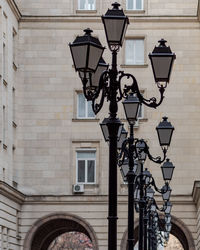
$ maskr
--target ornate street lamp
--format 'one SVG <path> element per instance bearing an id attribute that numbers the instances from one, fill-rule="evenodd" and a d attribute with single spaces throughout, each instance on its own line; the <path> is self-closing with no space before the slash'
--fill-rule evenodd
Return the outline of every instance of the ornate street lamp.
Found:
<path id="1" fill-rule="evenodd" d="M 176 55 L 171 51 L 170 47 L 167 47 L 165 43 L 167 42 L 166 40 L 162 39 L 159 42 L 159 46 L 156 46 L 153 51 L 153 52 L 149 54 L 149 58 L 150 58 L 153 71 L 154 75 L 155 82 L 164 82 L 168 83 L 169 82 L 173 64 L 175 59 L 176 59 Z"/>
<path id="2" fill-rule="evenodd" d="M 169 201 L 171 193 L 172 190 L 168 184 L 167 184 L 165 185 L 164 185 L 162 189 L 161 189 L 163 201 L 167 202 L 168 201 Z"/>
<path id="3" fill-rule="evenodd" d="M 124 110 L 125 110 L 126 119 L 128 120 L 129 124 L 133 124 L 134 126 L 135 120 L 136 122 L 138 116 L 139 106 L 141 105 L 139 100 L 137 96 L 132 93 L 123 101 Z"/>
<path id="4" fill-rule="evenodd" d="M 171 213 L 172 205 L 170 201 L 167 201 L 165 205 L 165 207 L 164 211 L 166 215 Z"/>
<path id="5" fill-rule="evenodd" d="M 120 4 L 114 3 L 112 9 L 107 11 L 105 15 L 102 16 L 102 21 L 104 25 L 105 32 L 109 48 L 112 52 L 112 61 L 110 69 L 102 58 L 102 55 L 105 48 L 101 44 L 99 40 L 91 35 L 92 30 L 88 29 L 84 30 L 85 34 L 83 36 L 79 36 L 69 45 L 70 47 L 75 69 L 79 73 L 83 86 L 83 91 L 86 99 L 92 101 L 92 107 L 95 114 L 99 112 L 103 106 L 105 98 L 109 103 L 109 118 L 103 121 L 101 125 L 105 140 L 109 143 L 109 195 L 108 222 L 108 250 L 117 250 L 117 161 L 118 163 L 117 155 L 118 141 L 122 129 L 122 125 L 120 121 L 117 117 L 118 106 L 118 102 L 125 98 L 126 100 L 124 105 L 130 105 L 126 101 L 128 102 L 129 98 L 135 99 L 134 104 L 134 111 L 137 116 L 139 104 L 143 104 L 149 107 L 154 108 L 158 107 L 162 102 L 164 97 L 164 91 L 167 88 L 158 82 L 166 79 L 167 83 L 170 77 L 166 78 L 166 70 L 171 72 L 172 64 L 163 63 L 164 59 L 168 53 L 164 51 L 165 43 L 161 42 L 159 51 L 163 50 L 162 53 L 154 50 L 150 57 L 153 67 L 153 72 L 159 72 L 158 76 L 155 80 L 160 92 L 160 99 L 157 103 L 155 96 L 147 99 L 140 93 L 138 84 L 136 79 L 133 75 L 117 70 L 117 54 L 123 43 L 127 27 L 129 23 L 128 17 L 124 14 L 123 10 L 119 8 Z M 128 179 L 133 178 L 133 171 L 134 161 L 132 156 L 129 160 L 129 168 L 131 165 L 131 170 L 127 176 Z M 132 146 L 134 139 L 132 130 L 132 135 L 128 142 L 132 153 L 134 150 Z M 122 89 L 122 83 L 124 79 L 129 79 L 130 83 Z M 129 249 L 133 250 L 133 236 L 129 242 Z M 130 124 L 134 122 L 134 117 L 129 118 Z M 160 58 L 161 69 L 159 70 L 158 58 Z M 175 57 L 176 56 L 171 56 L 173 62 Z M 167 76 L 171 76 L 169 72 Z"/>
<path id="6" fill-rule="evenodd" d="M 123 142 L 124 142 L 127 137 L 128 133 L 125 129 L 126 128 L 122 127 L 121 134 L 117 144 L 117 148 L 120 150 L 122 147 Z"/>
<path id="7" fill-rule="evenodd" d="M 166 147 L 170 146 L 172 136 L 174 129 L 174 128 L 171 124 L 171 123 L 167 121 L 168 118 L 167 117 L 163 117 L 163 121 L 159 123 L 159 124 L 156 128 L 160 144 L 161 147 L 165 147 L 166 145 Z"/>
<path id="8" fill-rule="evenodd" d="M 116 2 L 112 4 L 113 8 L 112 10 L 108 9 L 108 10 L 105 15 L 102 16 L 102 20 L 103 22 L 107 40 L 108 45 L 111 50 L 115 50 L 115 46 L 119 46 L 121 47 L 123 43 L 129 21 L 128 17 L 124 15 L 124 13 L 122 9 L 119 9 L 120 4 Z"/>
<path id="9" fill-rule="evenodd" d="M 161 167 L 163 176 L 163 179 L 166 181 L 171 181 L 173 174 L 174 168 L 175 168 L 173 164 L 171 164 L 173 163 L 169 161 L 169 160 L 168 158 Z"/>
<path id="10" fill-rule="evenodd" d="M 90 72 L 95 72 L 97 68 L 99 62 L 105 48 L 103 47 L 98 39 L 92 36 L 91 37 L 92 30 L 88 28 L 84 30 L 85 34 L 82 36 L 77 36 L 73 43 L 70 43 L 70 47 L 73 60 L 75 69 L 76 71 L 85 72 L 83 73 Z"/>

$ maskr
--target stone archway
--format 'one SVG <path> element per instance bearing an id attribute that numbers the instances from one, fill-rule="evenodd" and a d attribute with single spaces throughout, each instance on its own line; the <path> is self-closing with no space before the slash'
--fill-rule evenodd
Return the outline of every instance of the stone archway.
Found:
<path id="1" fill-rule="evenodd" d="M 172 226 L 171 234 L 175 236 L 181 243 L 184 249 L 185 250 L 195 250 L 195 245 L 194 240 L 191 233 L 188 229 L 186 225 L 179 219 L 174 216 L 172 216 L 172 222 L 171 220 Z M 124 233 L 121 243 L 121 245 L 120 249 L 123 250 L 127 250 L 127 240 L 128 232 L 127 229 Z M 138 240 L 138 224 L 139 226 L 138 219 L 135 223 L 135 233 L 136 237 L 135 238 L 135 242 L 139 241 Z"/>
<path id="2" fill-rule="evenodd" d="M 94 231 L 90 225 L 84 220 L 80 217 L 64 213 L 57 213 L 55 214 L 51 214 L 41 218 L 33 224 L 33 225 L 27 234 L 25 238 L 24 245 L 24 250 L 47 250 L 52 241 L 57 237 L 65 233 L 73 231 L 77 231 L 83 233 L 89 237 L 92 242 L 94 250 L 98 250 L 98 247 L 96 235 Z"/>

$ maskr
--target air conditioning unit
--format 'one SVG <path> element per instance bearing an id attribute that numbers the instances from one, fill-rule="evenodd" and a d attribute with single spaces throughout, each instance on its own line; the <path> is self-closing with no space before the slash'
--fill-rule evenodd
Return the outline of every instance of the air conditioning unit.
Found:
<path id="1" fill-rule="evenodd" d="M 74 184 L 73 187 L 73 193 L 84 193 L 84 184 Z"/>

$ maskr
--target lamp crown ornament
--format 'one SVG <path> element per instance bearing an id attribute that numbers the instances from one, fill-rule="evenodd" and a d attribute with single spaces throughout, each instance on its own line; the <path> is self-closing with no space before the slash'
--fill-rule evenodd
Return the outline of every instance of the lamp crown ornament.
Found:
<path id="1" fill-rule="evenodd" d="M 116 2 L 112 4 L 113 8 L 114 9 L 118 10 L 120 5 L 118 2 Z"/>
<path id="2" fill-rule="evenodd" d="M 83 30 L 85 33 L 85 35 L 92 35 L 90 34 L 94 31 L 92 29 L 88 28 Z"/>

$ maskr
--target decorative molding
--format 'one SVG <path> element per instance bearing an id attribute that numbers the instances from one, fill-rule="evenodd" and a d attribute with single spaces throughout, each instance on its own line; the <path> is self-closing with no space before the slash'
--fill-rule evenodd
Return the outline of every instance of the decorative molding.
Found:
<path id="1" fill-rule="evenodd" d="M 19 20 L 22 22 L 78 22 L 83 21 L 83 17 L 87 22 L 101 22 L 101 15 L 86 15 L 76 14 L 78 15 L 73 15 L 53 16 L 34 16 L 22 15 L 21 19 Z M 196 15 L 186 16 L 172 16 L 166 16 L 150 16 L 144 15 L 146 16 L 129 15 L 129 18 L 131 22 L 158 22 L 198 22 L 198 19 Z"/>
<path id="2" fill-rule="evenodd" d="M 0 194 L 1 194 L 10 199 L 20 204 L 21 204 L 25 201 L 25 197 L 27 197 L 22 193 L 20 192 L 13 187 L 6 183 L 2 181 L 0 181 Z"/>
<path id="3" fill-rule="evenodd" d="M 193 187 L 192 195 L 194 203 L 197 204 L 198 204 L 200 197 L 200 181 L 195 181 Z"/>
<path id="4" fill-rule="evenodd" d="M 7 0 L 7 2 L 13 12 L 13 13 L 17 19 L 19 21 L 22 16 L 22 15 L 17 5 L 14 0 Z"/>

